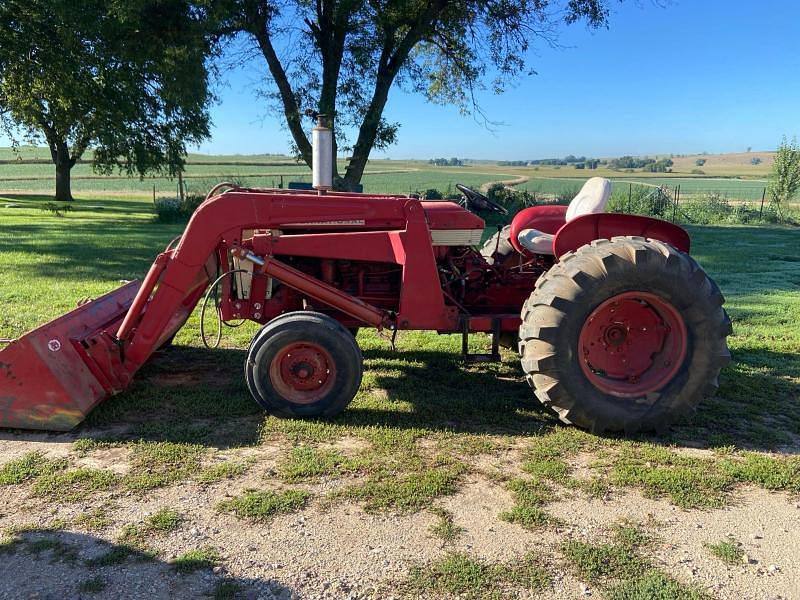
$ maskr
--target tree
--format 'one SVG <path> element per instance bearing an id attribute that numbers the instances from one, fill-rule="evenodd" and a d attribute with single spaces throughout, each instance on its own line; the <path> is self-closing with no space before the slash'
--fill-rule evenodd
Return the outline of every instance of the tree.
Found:
<path id="1" fill-rule="evenodd" d="M 331 116 L 335 135 L 334 152 L 346 151 L 352 154 L 342 177 L 334 165 L 337 187 L 351 190 L 361 179 L 371 150 L 385 148 L 396 141 L 399 124 L 388 122 L 383 115 L 391 90 L 396 87 L 424 95 L 430 102 L 456 105 L 462 112 L 481 114 L 473 93 L 487 86 L 499 93 L 526 69 L 526 56 L 534 39 L 554 43 L 558 19 L 570 24 L 584 19 L 592 28 L 606 25 L 608 17 L 607 0 L 362 0 L 228 0 L 228 14 L 224 16 L 219 33 L 233 37 L 243 33 L 251 48 L 264 59 L 274 85 L 269 92 L 286 122 L 297 153 L 307 164 L 311 164 L 311 145 L 301 115 L 310 108 Z"/>
<path id="2" fill-rule="evenodd" d="M 163 169 L 173 175 L 182 167 L 187 143 L 197 143 L 209 135 L 208 105 L 212 98 L 207 85 L 206 59 L 211 49 L 202 8 L 185 0 L 83 0 L 77 4 L 72 0 L 1 0 L 0 5 L 0 117 L 4 129 L 16 144 L 20 137 L 32 143 L 46 141 L 56 170 L 56 200 L 71 201 L 70 170 L 91 146 L 94 166 L 99 172 L 108 173 L 117 168 L 131 174 Z"/>
<path id="3" fill-rule="evenodd" d="M 769 181 L 768 188 L 770 199 L 780 216 L 782 213 L 782 205 L 789 202 L 800 192 L 800 148 L 795 137 L 789 143 L 784 136 L 777 151 Z"/>

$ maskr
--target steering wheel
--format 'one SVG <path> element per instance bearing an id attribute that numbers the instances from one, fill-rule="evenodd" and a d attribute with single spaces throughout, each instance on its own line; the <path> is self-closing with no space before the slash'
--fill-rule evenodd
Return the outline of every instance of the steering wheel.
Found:
<path id="1" fill-rule="evenodd" d="M 456 188 L 463 193 L 466 201 L 464 206 L 469 210 L 491 210 L 505 216 L 509 214 L 508 210 L 502 206 L 491 200 L 481 193 L 461 184 L 456 184 Z"/>

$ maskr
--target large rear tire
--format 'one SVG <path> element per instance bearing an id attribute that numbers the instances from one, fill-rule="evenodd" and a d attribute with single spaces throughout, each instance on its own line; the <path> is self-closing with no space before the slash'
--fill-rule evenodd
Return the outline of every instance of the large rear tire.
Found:
<path id="1" fill-rule="evenodd" d="M 324 314 L 307 311 L 299 311 L 284 314 L 272 320 L 260 330 L 251 343 L 245 364 L 245 375 L 248 388 L 255 400 L 270 413 L 282 417 L 332 417 L 344 410 L 356 394 L 360 386 L 363 372 L 362 355 L 353 335 L 337 321 Z"/>
<path id="2" fill-rule="evenodd" d="M 664 431 L 679 417 L 695 409 L 702 398 L 716 393 L 720 369 L 731 359 L 725 339 L 731 332 L 731 323 L 722 306 L 724 299 L 718 287 L 691 257 L 662 242 L 636 237 L 617 237 L 610 240 L 597 240 L 566 255 L 538 280 L 533 293 L 523 307 L 519 347 L 523 370 L 539 401 L 558 413 L 561 420 L 595 432 L 655 430 Z"/>

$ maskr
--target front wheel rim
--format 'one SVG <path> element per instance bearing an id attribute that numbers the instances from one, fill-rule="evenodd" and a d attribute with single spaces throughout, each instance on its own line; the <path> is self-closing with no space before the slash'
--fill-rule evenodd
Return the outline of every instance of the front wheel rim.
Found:
<path id="1" fill-rule="evenodd" d="M 605 393 L 620 397 L 641 397 L 661 390 L 677 375 L 688 353 L 688 336 L 684 319 L 672 304 L 660 296 L 647 292 L 630 291 L 613 296 L 596 307 L 583 324 L 578 341 L 579 360 L 583 373 L 593 386 Z"/>
<path id="2" fill-rule="evenodd" d="M 310 342 L 293 342 L 283 347 L 274 355 L 269 368 L 269 378 L 274 390 L 289 403 L 305 405 L 317 402 L 326 396 L 332 389 L 337 377 L 337 370 L 331 354 L 320 345 Z"/>

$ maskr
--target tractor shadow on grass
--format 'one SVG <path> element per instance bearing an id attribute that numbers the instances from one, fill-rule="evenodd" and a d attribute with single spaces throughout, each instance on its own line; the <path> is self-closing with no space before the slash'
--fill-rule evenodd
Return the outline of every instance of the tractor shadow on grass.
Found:
<path id="1" fill-rule="evenodd" d="M 394 352 L 368 343 L 364 351 L 365 367 L 362 389 L 347 410 L 332 420 L 318 421 L 321 426 L 328 422 L 347 430 L 381 427 L 442 432 L 528 436 L 540 435 L 560 425 L 555 416 L 539 405 L 524 378 L 514 353 L 506 353 L 503 363 L 464 367 L 459 354 L 444 350 L 410 350 Z M 71 442 L 80 437 L 95 437 L 121 441 L 135 439 L 200 444 L 221 449 L 258 444 L 269 418 L 251 397 L 241 376 L 245 350 L 233 349 L 212 350 L 190 346 L 175 346 L 156 355 L 137 375 L 129 390 L 100 404 L 74 433 L 51 435 L 33 432 L 0 434 L 0 438 Z M 701 403 L 697 414 L 680 422 L 665 436 L 642 435 L 641 439 L 656 443 L 695 447 L 716 447 L 730 445 L 748 449 L 800 452 L 800 362 L 796 357 L 760 349 L 738 349 L 732 364 L 723 371 L 718 395 Z"/>
<path id="2" fill-rule="evenodd" d="M 704 447 L 734 446 L 745 449 L 800 454 L 800 359 L 798 355 L 771 351 L 760 348 L 740 348 L 733 352 L 733 361 L 721 373 L 719 390 L 716 396 L 701 403 L 696 414 L 688 421 L 676 426 L 668 440 L 673 443 Z"/>
<path id="3" fill-rule="evenodd" d="M 293 595 L 291 589 L 276 581 L 258 579 L 226 577 L 222 571 L 219 575 L 212 573 L 213 562 L 195 559 L 177 559 L 169 563 L 128 545 L 114 544 L 93 535 L 62 530 L 34 530 L 16 534 L 9 540 L 0 541 L 0 579 L 4 596 L 10 598 L 105 598 L 132 597 L 150 598 L 247 597 L 289 597 Z"/>
<path id="4" fill-rule="evenodd" d="M 553 427 L 557 420 L 539 405 L 513 360 L 501 364 L 464 367 L 457 353 L 430 351 L 393 352 L 381 349 L 366 349 L 364 379 L 360 392 L 345 411 L 334 419 L 318 421 L 346 428 L 363 429 L 377 427 L 470 433 L 536 435 Z M 251 397 L 242 376 L 245 351 L 236 349 L 210 350 L 196 347 L 176 346 L 155 356 L 138 374 L 129 390 L 99 405 L 76 432 L 65 437 L 95 437 L 121 441 L 135 439 L 201 444 L 221 448 L 258 444 L 267 419 L 271 419 Z"/>

